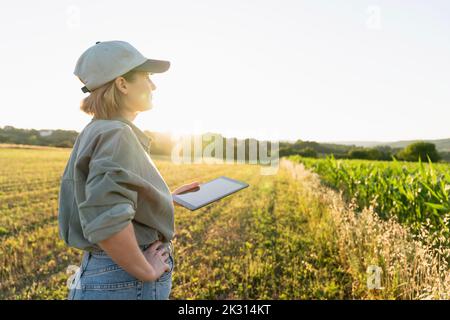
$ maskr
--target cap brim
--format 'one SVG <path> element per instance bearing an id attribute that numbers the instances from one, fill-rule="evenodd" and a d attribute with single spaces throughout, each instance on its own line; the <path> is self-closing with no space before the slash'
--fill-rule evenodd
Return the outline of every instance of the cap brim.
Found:
<path id="1" fill-rule="evenodd" d="M 170 66 L 170 62 L 168 61 L 161 60 L 147 59 L 147 61 L 140 65 L 134 68 L 134 70 L 139 71 L 144 71 L 154 73 L 160 73 L 164 72 L 168 70 Z"/>

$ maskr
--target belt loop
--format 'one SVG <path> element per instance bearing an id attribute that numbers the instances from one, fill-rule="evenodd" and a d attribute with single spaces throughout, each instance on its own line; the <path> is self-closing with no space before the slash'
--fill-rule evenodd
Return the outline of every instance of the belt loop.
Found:
<path id="1" fill-rule="evenodd" d="M 90 251 L 85 251 L 83 255 L 83 257 L 81 267 L 81 274 L 83 274 L 85 269 L 86 269 L 88 263 L 92 254 L 91 253 Z"/>
<path id="2" fill-rule="evenodd" d="M 169 246 L 170 252 L 173 258 L 174 251 L 173 244 L 172 240 L 171 239 L 169 242 Z"/>

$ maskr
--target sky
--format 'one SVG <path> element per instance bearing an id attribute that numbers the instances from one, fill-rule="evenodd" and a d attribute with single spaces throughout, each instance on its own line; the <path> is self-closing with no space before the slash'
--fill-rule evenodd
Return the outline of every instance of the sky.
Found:
<path id="1" fill-rule="evenodd" d="M 216 132 L 229 137 L 268 139 L 329 141 L 368 140 L 384 141 L 450 138 L 450 1 L 381 0 L 316 0 L 274 1 L 250 0 L 86 1 L 65 0 L 31 1 L 14 0 L 0 3 L 0 85 L 2 96 L 0 111 L 0 126 L 10 125 L 20 128 L 82 130 L 91 117 L 79 111 L 79 103 L 86 95 L 81 91 L 82 83 L 72 74 L 78 57 L 97 41 L 120 40 L 129 42 L 148 58 L 169 60 L 172 64 L 168 72 L 151 77 L 157 88 L 153 95 L 154 108 L 138 115 L 134 123 L 143 130 L 167 132 L 177 135 L 187 133 Z"/>

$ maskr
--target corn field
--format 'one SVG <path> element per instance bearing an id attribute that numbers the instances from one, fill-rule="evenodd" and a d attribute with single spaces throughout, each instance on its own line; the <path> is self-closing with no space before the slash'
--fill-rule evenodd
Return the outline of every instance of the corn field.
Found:
<path id="1" fill-rule="evenodd" d="M 431 231 L 445 231 L 448 236 L 449 227 L 444 218 L 450 214 L 450 164 L 439 163 L 437 164 L 420 162 L 416 163 L 395 161 L 391 162 L 358 160 L 337 160 L 330 156 L 325 159 L 315 159 L 292 156 L 291 161 L 300 162 L 320 175 L 325 184 L 343 192 L 347 200 L 355 202 L 356 209 L 360 211 L 365 207 L 373 206 L 376 212 L 384 219 L 395 215 L 400 223 L 406 223 L 411 226 L 413 230 L 419 230 L 424 223 L 428 223 Z"/>

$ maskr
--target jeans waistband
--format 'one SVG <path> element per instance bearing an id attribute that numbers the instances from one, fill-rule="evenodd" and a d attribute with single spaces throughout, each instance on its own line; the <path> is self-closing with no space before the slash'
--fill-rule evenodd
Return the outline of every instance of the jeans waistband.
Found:
<path id="1" fill-rule="evenodd" d="M 99 251 L 91 251 L 90 253 L 95 256 L 106 256 L 108 255 L 106 252 L 102 250 L 97 250 Z M 170 255 L 173 256 L 173 251 L 174 251 L 173 247 L 173 243 L 171 239 L 168 243 L 163 243 L 163 245 L 167 244 L 169 245 L 166 245 L 169 250 Z M 143 245 L 139 245 L 140 249 L 143 251 L 145 250 L 153 244 L 151 243 L 149 244 Z"/>

